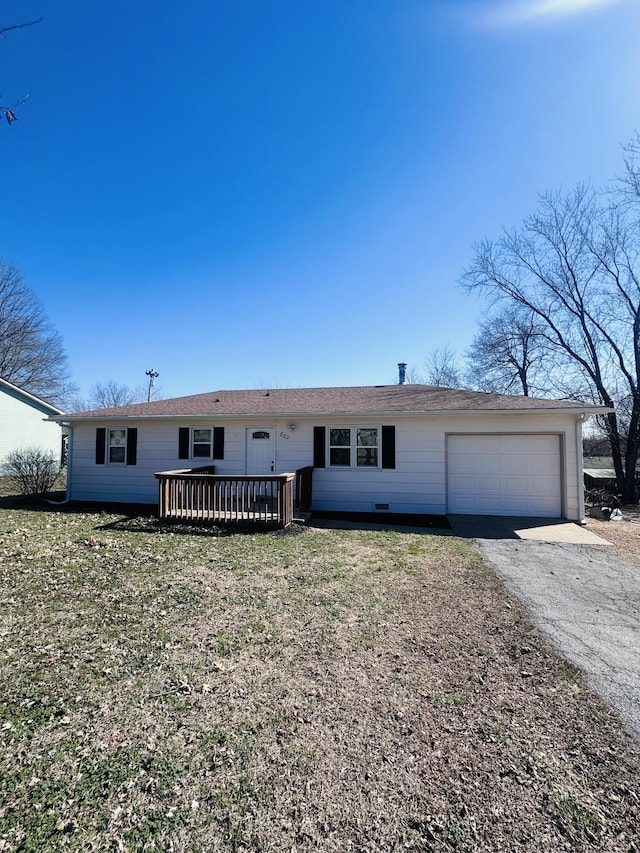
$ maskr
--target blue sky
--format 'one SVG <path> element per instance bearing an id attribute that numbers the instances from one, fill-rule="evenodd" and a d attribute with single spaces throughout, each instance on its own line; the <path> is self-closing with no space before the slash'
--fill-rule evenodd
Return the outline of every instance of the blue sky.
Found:
<path id="1" fill-rule="evenodd" d="M 447 345 L 464 351 L 485 308 L 457 285 L 473 255 L 473 243 L 518 223 L 535 208 L 538 193 L 588 180 L 600 186 L 622 170 L 621 146 L 638 130 L 640 5 L 634 0 L 339 0 L 235 0 L 86 3 L 78 0 L 6 0 L 0 22 L 3 26 L 43 17 L 37 26 L 7 34 L 0 42 L 0 88 L 5 103 L 30 93 L 15 125 L 0 127 L 4 166 L 0 210 L 0 255 L 19 266 L 63 337 L 75 379 L 84 394 L 93 383 L 111 379 L 134 386 L 146 383 L 145 370 L 159 370 L 158 386 L 167 397 L 223 388 L 394 383 L 398 360 L 418 370 L 431 349 Z"/>

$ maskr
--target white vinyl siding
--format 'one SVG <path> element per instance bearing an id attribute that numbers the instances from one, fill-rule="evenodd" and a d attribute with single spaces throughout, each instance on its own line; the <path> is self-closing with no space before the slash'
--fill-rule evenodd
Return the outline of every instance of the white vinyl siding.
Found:
<path id="1" fill-rule="evenodd" d="M 45 452 L 51 451 L 59 461 L 62 447 L 62 434 L 60 424 L 45 420 L 53 413 L 20 397 L 17 392 L 13 393 L 0 387 L 0 465 L 10 452 L 27 447 L 36 447 Z"/>

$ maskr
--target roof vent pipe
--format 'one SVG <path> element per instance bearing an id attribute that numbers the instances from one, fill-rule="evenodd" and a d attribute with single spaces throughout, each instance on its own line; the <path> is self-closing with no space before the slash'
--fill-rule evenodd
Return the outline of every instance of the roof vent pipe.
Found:
<path id="1" fill-rule="evenodd" d="M 399 379 L 397 383 L 401 385 L 405 383 L 405 378 L 407 363 L 398 363 L 399 375 Z"/>

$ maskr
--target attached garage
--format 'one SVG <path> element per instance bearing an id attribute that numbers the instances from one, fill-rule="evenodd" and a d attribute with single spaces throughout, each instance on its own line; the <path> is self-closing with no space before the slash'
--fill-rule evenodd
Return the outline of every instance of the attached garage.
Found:
<path id="1" fill-rule="evenodd" d="M 447 438 L 447 500 L 449 513 L 462 514 L 562 517 L 562 452 L 560 435 L 554 434 L 450 434 Z"/>

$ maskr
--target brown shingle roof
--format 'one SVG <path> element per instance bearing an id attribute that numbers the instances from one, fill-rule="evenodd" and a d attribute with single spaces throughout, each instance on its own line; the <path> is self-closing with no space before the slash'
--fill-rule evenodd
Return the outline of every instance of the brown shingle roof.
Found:
<path id="1" fill-rule="evenodd" d="M 408 414 L 414 413 L 463 412 L 508 412 L 567 410 L 594 414 L 598 411 L 607 411 L 603 407 L 566 400 L 553 400 L 420 385 L 404 384 L 399 385 L 286 389 L 231 391 L 224 390 L 189 396 L 64 415 L 61 420 L 78 420 L 103 418 L 192 417 L 270 416 Z"/>

